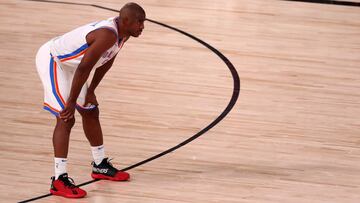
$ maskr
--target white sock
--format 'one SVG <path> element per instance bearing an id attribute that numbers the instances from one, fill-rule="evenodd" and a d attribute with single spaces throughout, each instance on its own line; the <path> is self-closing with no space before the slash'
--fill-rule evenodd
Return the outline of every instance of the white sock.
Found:
<path id="1" fill-rule="evenodd" d="M 91 147 L 91 149 L 94 161 L 96 165 L 99 165 L 105 157 L 105 155 L 104 146 L 102 145 L 99 146 Z"/>
<path id="2" fill-rule="evenodd" d="M 66 168 L 67 164 L 67 159 L 65 158 L 55 158 L 57 157 L 54 158 L 55 164 L 55 179 L 59 179 L 57 178 L 62 174 L 67 172 Z"/>

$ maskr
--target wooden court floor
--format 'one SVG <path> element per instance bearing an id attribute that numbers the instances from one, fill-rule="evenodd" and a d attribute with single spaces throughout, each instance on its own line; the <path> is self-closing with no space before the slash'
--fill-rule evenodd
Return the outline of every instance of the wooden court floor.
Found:
<path id="1" fill-rule="evenodd" d="M 241 78 L 241 88 L 239 100 L 225 119 L 198 139 L 170 154 L 131 170 L 132 181 L 123 183 L 101 181 L 84 186 L 88 193 L 86 199 L 72 200 L 51 196 L 34 202 L 86 202 L 175 203 L 179 202 L 200 203 L 258 203 L 356 203 L 360 201 L 360 7 L 315 4 L 274 0 L 202 0 L 196 1 L 138 0 L 147 12 L 147 17 L 173 26 L 195 35 L 221 51 L 235 66 Z M 137 39 L 130 39 L 119 54 L 114 65 L 96 92 L 99 101 L 107 155 L 114 158 L 113 163 L 120 168 L 124 168 L 170 148 L 198 132 L 219 116 L 230 100 L 233 89 L 233 79 L 226 65 L 211 51 L 190 38 L 147 21 L 142 36 Z M 53 172 L 52 132 L 55 119 L 42 109 L 43 89 L 35 68 L 35 55 L 39 47 L 49 39 L 86 23 L 114 16 L 116 13 L 94 7 L 15 0 L 1 0 L 0 8 L 0 202 L 16 202 L 47 194 Z M 71 136 L 68 170 L 71 177 L 79 184 L 90 180 L 91 151 L 82 131 L 79 115 Z M 89 1 L 81 0 L 76 2 L 89 3 L 119 9 L 126 1 L 105 0 L 101 1 Z"/>

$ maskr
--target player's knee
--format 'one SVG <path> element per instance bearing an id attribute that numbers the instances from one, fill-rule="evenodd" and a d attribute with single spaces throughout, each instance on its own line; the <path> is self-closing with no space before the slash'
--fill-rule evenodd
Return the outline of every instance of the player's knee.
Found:
<path id="1" fill-rule="evenodd" d="M 75 122 L 75 117 L 70 118 L 72 119 L 67 120 L 66 124 L 67 123 L 70 129 L 71 128 L 74 126 Z"/>
<path id="2" fill-rule="evenodd" d="M 99 110 L 97 106 L 96 108 L 89 110 L 83 110 L 80 112 L 81 116 L 85 119 L 99 119 Z"/>
<path id="3" fill-rule="evenodd" d="M 74 126 L 75 122 L 75 117 L 71 117 L 73 118 L 66 120 L 68 121 L 65 121 L 62 119 L 58 117 L 57 118 L 57 125 L 61 125 L 67 127 L 65 128 L 70 129 Z"/>

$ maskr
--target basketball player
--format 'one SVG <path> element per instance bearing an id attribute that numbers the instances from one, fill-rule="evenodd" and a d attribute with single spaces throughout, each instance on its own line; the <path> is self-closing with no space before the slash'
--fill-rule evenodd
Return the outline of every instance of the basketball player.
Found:
<path id="1" fill-rule="evenodd" d="M 121 8 L 118 17 L 110 18 L 106 20 L 95 22 L 82 26 L 63 35 L 55 38 L 44 44 L 39 50 L 36 57 L 36 66 L 44 88 L 44 109 L 52 113 L 56 118 L 56 125 L 53 134 L 53 138 L 55 169 L 55 175 L 52 179 L 50 191 L 53 195 L 57 195 L 72 198 L 78 198 L 86 196 L 86 192 L 80 188 L 76 187 L 74 181 L 68 177 L 66 169 L 69 140 L 70 133 L 75 121 L 74 114 L 76 108 L 82 117 L 83 129 L 86 136 L 91 146 L 93 158 L 91 175 L 93 179 L 104 179 L 116 181 L 124 181 L 129 179 L 129 174 L 125 172 L 120 171 L 113 166 L 105 156 L 102 130 L 99 121 L 99 112 L 98 103 L 95 94 L 95 90 L 106 73 L 111 67 L 117 54 L 127 40 L 131 37 L 138 37 L 144 28 L 145 12 L 142 7 L 135 3 L 128 3 Z M 89 86 L 86 84 L 90 73 L 94 69 L 94 75 Z"/>

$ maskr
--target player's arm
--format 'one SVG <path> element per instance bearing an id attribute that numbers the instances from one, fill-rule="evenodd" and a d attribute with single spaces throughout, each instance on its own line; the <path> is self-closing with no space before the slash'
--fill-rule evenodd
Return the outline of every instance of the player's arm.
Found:
<path id="1" fill-rule="evenodd" d="M 66 106 L 62 112 L 60 113 L 60 117 L 66 121 L 71 118 L 72 118 L 75 110 L 76 101 L 80 92 L 82 87 L 87 80 L 89 76 L 92 69 L 104 52 L 113 46 L 117 39 L 116 35 L 110 30 L 106 29 L 100 29 L 92 32 L 87 35 L 86 39 L 89 46 L 82 60 L 76 70 L 74 76 L 71 88 L 69 97 L 67 101 Z"/>
<path id="2" fill-rule="evenodd" d="M 103 65 L 101 67 L 97 68 L 95 72 L 90 85 L 88 89 L 88 92 L 93 93 L 98 85 L 99 85 L 100 81 L 102 80 L 104 76 L 107 72 L 112 66 L 116 55 L 115 56 Z"/>
<path id="3" fill-rule="evenodd" d="M 97 68 L 95 72 L 90 85 L 87 92 L 85 99 L 85 105 L 91 104 L 97 106 L 98 104 L 95 93 L 96 86 L 97 87 L 104 76 L 107 72 L 112 66 L 113 63 L 116 56 L 116 54 L 114 57 L 103 65 Z"/>

